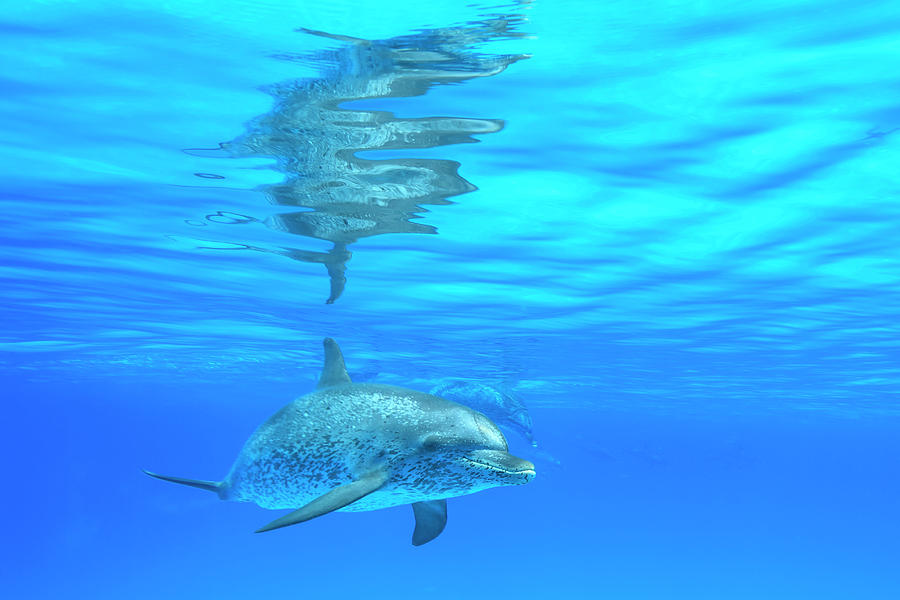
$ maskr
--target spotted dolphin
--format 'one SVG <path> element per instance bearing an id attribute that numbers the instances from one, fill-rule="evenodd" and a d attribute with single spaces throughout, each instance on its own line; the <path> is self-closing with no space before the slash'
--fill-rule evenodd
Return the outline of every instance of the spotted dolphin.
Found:
<path id="1" fill-rule="evenodd" d="M 390 385 L 352 383 L 338 345 L 332 338 L 324 339 L 325 364 L 316 390 L 291 402 L 262 424 L 249 438 L 223 481 L 205 481 L 166 476 L 146 471 L 152 477 L 216 492 L 222 500 L 253 502 L 267 509 L 293 509 L 287 514 L 256 530 L 263 532 L 306 521 L 333 511 L 367 511 L 411 503 L 416 523 L 411 543 L 418 546 L 435 539 L 444 529 L 447 517 L 446 499 L 500 486 L 525 484 L 535 477 L 534 464 L 509 454 L 506 439 L 494 423 L 479 412 L 440 397 Z"/>

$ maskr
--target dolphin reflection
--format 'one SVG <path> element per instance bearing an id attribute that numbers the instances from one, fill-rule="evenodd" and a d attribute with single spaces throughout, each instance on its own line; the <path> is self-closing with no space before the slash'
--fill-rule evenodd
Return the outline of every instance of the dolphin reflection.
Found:
<path id="1" fill-rule="evenodd" d="M 243 244 L 244 249 L 272 252 L 295 260 L 325 264 L 332 285 L 327 303 L 332 303 L 344 292 L 346 263 L 352 255 L 347 247 L 361 238 L 391 233 L 438 233 L 434 227 L 418 222 L 427 205 L 448 205 L 451 198 L 478 189 L 458 174 L 460 163 L 451 160 L 416 158 L 362 158 L 359 152 L 420 149 L 479 141 L 473 136 L 501 131 L 502 120 L 452 117 L 400 118 L 388 111 L 356 109 L 346 103 L 357 100 L 419 96 L 435 86 L 495 75 L 527 55 L 493 55 L 473 51 L 476 45 L 493 40 L 524 36 L 513 28 L 523 18 L 507 16 L 451 28 L 434 29 L 383 40 L 366 40 L 308 30 L 300 31 L 342 42 L 341 48 L 318 52 L 310 58 L 324 70 L 319 79 L 295 80 L 270 86 L 266 91 L 275 99 L 273 110 L 252 120 L 243 135 L 219 146 L 216 156 L 273 158 L 276 169 L 286 176 L 280 183 L 259 187 L 274 205 L 301 208 L 260 219 L 246 216 L 225 221 L 209 218 L 210 222 L 235 224 L 260 223 L 273 230 L 331 242 L 332 250 L 321 252 L 291 248 L 268 249 L 258 245 Z M 287 56 L 279 58 L 309 62 L 310 57 Z"/>

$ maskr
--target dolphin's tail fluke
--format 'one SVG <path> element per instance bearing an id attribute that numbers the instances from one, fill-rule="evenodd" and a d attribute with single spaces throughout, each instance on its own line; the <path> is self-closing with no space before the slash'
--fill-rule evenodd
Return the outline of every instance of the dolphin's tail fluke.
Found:
<path id="1" fill-rule="evenodd" d="M 157 474 L 144 469 L 142 469 L 144 473 L 152 477 L 162 480 L 184 485 L 195 487 L 213 492 L 220 495 L 223 488 L 223 482 L 199 480 L 168 476 Z"/>

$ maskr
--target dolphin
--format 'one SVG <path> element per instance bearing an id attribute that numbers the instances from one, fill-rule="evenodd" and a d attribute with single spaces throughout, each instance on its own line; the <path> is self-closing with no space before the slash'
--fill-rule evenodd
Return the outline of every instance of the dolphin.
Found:
<path id="1" fill-rule="evenodd" d="M 507 431 L 514 431 L 527 439 L 532 446 L 537 447 L 533 432 L 533 422 L 526 405 L 518 396 L 504 386 L 491 385 L 485 382 L 461 379 L 449 378 L 441 381 L 428 392 L 436 395 L 458 402 L 482 412 Z"/>
<path id="2" fill-rule="evenodd" d="M 287 514 L 256 530 L 262 532 L 300 523 L 333 511 L 367 511 L 411 503 L 416 523 L 411 542 L 418 547 L 436 538 L 445 528 L 447 516 L 447 498 L 465 495 L 493 487 L 526 484 L 536 476 L 533 463 L 510 455 L 506 439 L 496 425 L 482 413 L 437 396 L 390 385 L 351 382 L 340 348 L 332 338 L 324 339 L 325 361 L 316 391 L 294 400 L 263 423 L 249 438 L 223 481 L 192 480 L 144 471 L 152 477 L 215 492 L 222 500 L 253 502 L 266 509 L 293 509 Z"/>

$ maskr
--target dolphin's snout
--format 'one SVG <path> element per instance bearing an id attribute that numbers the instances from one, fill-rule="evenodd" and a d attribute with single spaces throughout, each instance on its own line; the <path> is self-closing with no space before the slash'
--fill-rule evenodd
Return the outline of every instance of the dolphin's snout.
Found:
<path id="1" fill-rule="evenodd" d="M 536 475 L 535 465 L 531 462 L 522 460 L 527 466 L 527 468 L 523 469 L 522 474 L 524 478 L 524 482 L 522 483 L 527 483 L 534 479 Z"/>
<path id="2" fill-rule="evenodd" d="M 507 470 L 514 472 L 535 472 L 535 465 L 530 461 L 516 457 L 510 454 L 506 453 L 503 463 Z"/>
<path id="3" fill-rule="evenodd" d="M 488 450 L 478 450 L 469 453 L 464 459 L 475 466 L 503 475 L 508 484 L 524 484 L 529 482 L 535 477 L 536 473 L 534 464 L 527 460 L 516 457 L 504 451 Z"/>
<path id="4" fill-rule="evenodd" d="M 513 474 L 522 476 L 521 484 L 529 483 L 536 475 L 535 465 L 531 462 L 527 460 L 519 458 L 509 455 L 518 462 L 517 467 L 513 470 Z"/>

